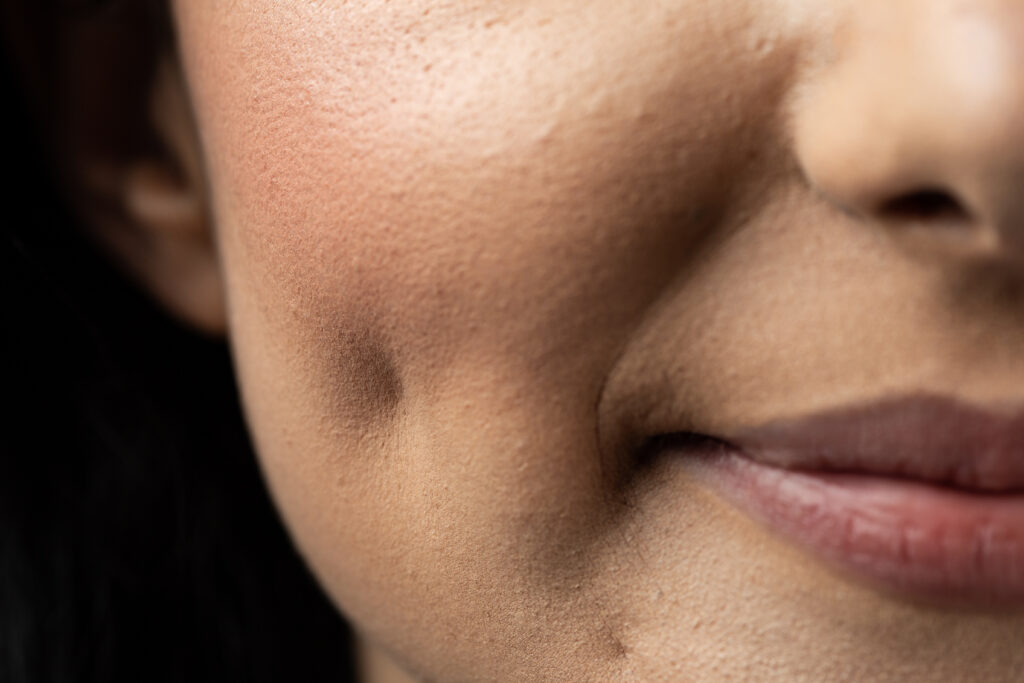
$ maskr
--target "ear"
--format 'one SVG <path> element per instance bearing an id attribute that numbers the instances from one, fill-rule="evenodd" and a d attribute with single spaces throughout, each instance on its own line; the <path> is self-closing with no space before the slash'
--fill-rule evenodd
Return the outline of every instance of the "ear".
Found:
<path id="1" fill-rule="evenodd" d="M 221 275 L 208 207 L 208 200 L 198 137 L 183 76 L 176 62 L 168 57 L 158 61 L 149 85 L 148 102 L 143 112 L 158 144 L 133 154 L 96 155 L 96 151 L 79 159 L 77 173 L 85 193 L 83 210 L 97 238 L 132 276 L 173 314 L 200 330 L 217 335 L 224 334 L 226 324 Z"/>
<path id="2" fill-rule="evenodd" d="M 226 325 L 221 276 L 210 214 L 200 145 L 185 81 L 176 57 L 170 18 L 163 3 L 121 3 L 96 10 L 54 16 L 50 11 L 31 34 L 47 38 L 38 42 L 51 47 L 26 50 L 31 61 L 52 65 L 51 88 L 41 96 L 42 113 L 61 183 L 86 230 L 112 255 L 115 262 L 178 318 L 207 333 L 223 335 Z"/>

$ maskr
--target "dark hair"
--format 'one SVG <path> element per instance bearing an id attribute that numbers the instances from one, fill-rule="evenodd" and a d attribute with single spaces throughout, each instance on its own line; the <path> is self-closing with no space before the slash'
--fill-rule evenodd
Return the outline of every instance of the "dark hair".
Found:
<path id="1" fill-rule="evenodd" d="M 0 454 L 0 682 L 58 681 L 342 681 L 352 676 L 350 633 L 302 564 L 270 503 L 246 435 L 225 344 L 193 334 L 165 316 L 114 269 L 80 231 L 58 197 L 42 148 L 8 65 L 4 64 L 0 84 L 5 94 L 5 162 L 9 175 L 2 243 L 2 264 L 6 347 L 3 385 L 8 398 Z"/>

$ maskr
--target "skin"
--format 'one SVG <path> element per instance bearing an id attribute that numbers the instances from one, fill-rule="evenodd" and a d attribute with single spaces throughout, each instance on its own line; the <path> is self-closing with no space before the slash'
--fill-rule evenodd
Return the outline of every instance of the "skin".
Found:
<path id="1" fill-rule="evenodd" d="M 364 643 L 368 679 L 402 676 L 432 680 L 1009 680 L 1024 667 L 1024 614 L 934 608 L 861 586 L 772 536 L 694 481 L 684 457 L 637 457 L 645 438 L 671 430 L 723 435 L 771 419 L 902 393 L 937 392 L 980 403 L 1024 399 L 1024 302 L 1020 296 L 1024 254 L 1024 7 L 1012 0 L 726 1 L 317 2 L 177 0 L 171 4 L 197 129 L 220 288 L 246 414 L 271 492 L 302 554 Z M 921 191 L 942 192 L 942 212 L 906 211 Z"/>

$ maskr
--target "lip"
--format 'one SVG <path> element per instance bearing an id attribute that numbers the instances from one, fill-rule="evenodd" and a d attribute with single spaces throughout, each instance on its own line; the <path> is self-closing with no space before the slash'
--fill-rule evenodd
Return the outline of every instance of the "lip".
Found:
<path id="1" fill-rule="evenodd" d="M 1024 410 L 1011 407 L 991 411 L 941 396 L 920 395 L 897 398 L 773 422 L 728 435 L 728 440 L 666 434 L 657 448 L 685 456 L 698 477 L 739 509 L 836 568 L 884 591 L 929 603 L 1024 607 Z"/>

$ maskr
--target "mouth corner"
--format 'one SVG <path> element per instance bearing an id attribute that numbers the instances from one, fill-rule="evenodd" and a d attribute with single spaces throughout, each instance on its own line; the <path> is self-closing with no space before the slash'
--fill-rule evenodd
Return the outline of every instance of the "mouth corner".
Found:
<path id="1" fill-rule="evenodd" d="M 952 605 L 967 608 L 1004 604 L 1015 609 L 1024 603 L 1024 411 L 987 411 L 950 398 L 921 396 L 888 400 L 766 425 L 726 438 L 694 432 L 669 432 L 653 436 L 644 443 L 644 458 L 666 453 L 689 465 L 687 470 L 739 510 L 846 574 L 860 577 L 884 591 L 932 605 Z"/>

